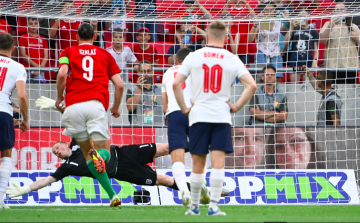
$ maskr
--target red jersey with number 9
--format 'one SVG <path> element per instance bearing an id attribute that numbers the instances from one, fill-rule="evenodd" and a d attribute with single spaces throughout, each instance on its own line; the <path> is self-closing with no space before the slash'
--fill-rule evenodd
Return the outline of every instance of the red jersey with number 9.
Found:
<path id="1" fill-rule="evenodd" d="M 111 54 L 105 50 L 96 46 L 89 44 L 82 44 L 77 46 L 69 47 L 61 52 L 59 62 L 59 68 L 63 65 L 69 65 L 70 72 L 66 84 L 66 91 L 65 102 L 67 107 L 77 103 L 85 102 L 91 100 L 99 100 L 107 111 L 109 104 L 109 93 L 108 89 L 109 85 L 109 81 L 112 76 L 120 73 L 121 71 Z"/>

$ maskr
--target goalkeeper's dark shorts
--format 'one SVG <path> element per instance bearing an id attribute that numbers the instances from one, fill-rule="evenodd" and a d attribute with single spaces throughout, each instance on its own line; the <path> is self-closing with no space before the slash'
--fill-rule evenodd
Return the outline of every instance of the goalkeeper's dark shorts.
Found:
<path id="1" fill-rule="evenodd" d="M 150 166 L 145 164 L 153 162 L 154 157 L 156 153 L 156 146 L 155 142 L 150 144 L 134 145 L 125 146 L 121 147 L 117 150 L 118 159 L 118 167 L 115 178 L 120 181 L 124 181 L 139 185 L 155 185 L 157 178 L 157 173 Z"/>

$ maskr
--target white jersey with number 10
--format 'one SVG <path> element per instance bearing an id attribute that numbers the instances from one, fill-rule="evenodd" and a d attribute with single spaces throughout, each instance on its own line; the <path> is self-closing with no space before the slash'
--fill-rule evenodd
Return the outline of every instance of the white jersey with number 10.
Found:
<path id="1" fill-rule="evenodd" d="M 189 115 L 189 125 L 200 122 L 211 123 L 227 123 L 231 124 L 231 119 L 230 108 L 226 102 L 230 100 L 230 95 L 231 87 L 235 79 L 240 77 L 249 72 L 241 61 L 237 56 L 222 48 L 208 46 L 187 55 L 178 73 L 180 73 L 192 79 L 192 92 L 191 96 L 193 105 Z"/>
<path id="2" fill-rule="evenodd" d="M 167 70 L 163 76 L 162 88 L 162 93 L 166 93 L 168 98 L 168 109 L 166 113 L 166 115 L 170 114 L 172 112 L 176 111 L 181 110 L 176 100 L 175 95 L 173 89 L 173 85 L 175 77 L 178 73 L 180 69 L 181 65 L 177 65 L 172 67 Z M 186 106 L 190 108 L 191 106 L 191 80 L 189 77 L 182 86 L 183 93 L 184 99 Z"/>
<path id="3" fill-rule="evenodd" d="M 26 81 L 27 75 L 26 71 L 24 67 L 24 66 L 8 57 L 0 55 L 0 112 L 5 112 L 13 116 L 13 109 L 11 105 L 11 102 L 10 97 L 17 81 Z"/>

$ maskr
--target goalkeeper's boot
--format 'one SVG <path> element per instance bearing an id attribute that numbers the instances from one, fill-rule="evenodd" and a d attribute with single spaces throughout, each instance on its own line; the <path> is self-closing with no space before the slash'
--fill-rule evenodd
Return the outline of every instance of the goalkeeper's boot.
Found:
<path id="1" fill-rule="evenodd" d="M 119 207 L 121 206 L 121 202 L 120 198 L 116 195 L 114 195 L 110 202 L 110 207 Z"/>
<path id="2" fill-rule="evenodd" d="M 191 205 L 191 207 L 186 213 L 185 211 L 185 215 L 200 215 L 200 211 L 199 206 Z"/>
<path id="3" fill-rule="evenodd" d="M 4 210 L 8 209 L 9 211 L 10 207 L 4 203 L 0 203 L 0 210 L 1 210 L 5 209 Z"/>
<path id="4" fill-rule="evenodd" d="M 207 187 L 205 186 L 207 185 L 203 185 L 202 189 L 201 190 L 200 200 L 202 204 L 209 204 L 210 200 L 210 193 Z"/>
<path id="5" fill-rule="evenodd" d="M 94 163 L 94 166 L 97 172 L 100 172 L 98 173 L 103 174 L 105 172 L 106 168 L 105 161 L 103 159 L 95 149 L 93 149 L 89 151 L 89 155 L 90 155 Z"/>
<path id="6" fill-rule="evenodd" d="M 209 207 L 207 215 L 210 216 L 226 216 L 226 213 L 221 211 L 217 206 L 217 210 L 215 212 L 214 209 L 211 207 Z"/>
<path id="7" fill-rule="evenodd" d="M 225 197 L 228 196 L 230 191 L 228 189 L 222 188 L 221 195 L 221 197 Z"/>
<path id="8" fill-rule="evenodd" d="M 188 208 L 190 207 L 191 202 L 190 197 L 190 193 L 186 191 L 183 191 L 182 194 L 182 201 L 183 207 Z"/>

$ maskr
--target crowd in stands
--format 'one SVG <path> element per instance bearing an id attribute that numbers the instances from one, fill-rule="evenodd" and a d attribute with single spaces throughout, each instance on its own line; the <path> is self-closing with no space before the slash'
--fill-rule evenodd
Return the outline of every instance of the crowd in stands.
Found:
<path id="1" fill-rule="evenodd" d="M 88 15 L 94 16 L 107 14 L 119 20 L 103 21 L 68 19 L 29 17 L 10 15 L 2 15 L 0 21 L 0 33 L 9 32 L 15 37 L 17 48 L 12 56 L 29 69 L 29 82 L 44 83 L 53 83 L 56 79 L 56 72 L 52 70 L 45 71 L 37 68 L 56 68 L 59 52 L 67 47 L 77 45 L 76 33 L 79 25 L 84 22 L 90 22 L 98 32 L 94 44 L 107 50 L 113 55 L 121 69 L 128 67 L 132 68 L 129 75 L 121 74 L 125 81 L 137 83 L 140 61 L 149 61 L 156 68 L 169 67 L 175 64 L 174 56 L 178 50 L 185 47 L 196 50 L 206 45 L 206 31 L 208 23 L 200 19 L 223 19 L 227 23 L 228 37 L 224 48 L 235 54 L 249 67 L 263 68 L 268 63 L 277 69 L 276 82 L 300 82 L 305 80 L 304 72 L 299 71 L 303 65 L 313 68 L 319 67 L 332 68 L 359 68 L 359 56 L 360 30 L 355 17 L 340 16 L 347 13 L 347 4 L 342 1 L 326 0 L 277 0 L 273 1 L 243 0 L 178 0 L 60 0 L 31 0 L 17 0 L 18 10 L 42 10 L 52 4 L 61 7 L 61 16 Z M 349 72 L 334 72 L 335 83 L 357 83 L 357 71 Z M 163 71 L 155 71 L 154 83 L 161 83 Z M 277 70 L 284 67 L 294 67 L 294 73 L 284 73 Z M 162 20 L 151 21 L 152 18 L 171 18 L 178 18 L 178 22 Z M 4 7 L 15 2 L 7 0 L 2 3 Z M 275 17 L 288 19 L 274 20 Z"/>

